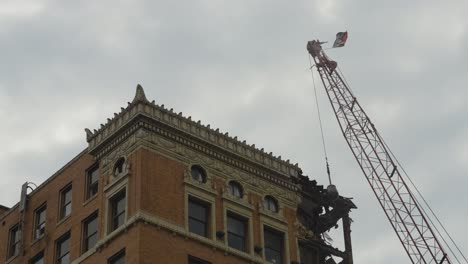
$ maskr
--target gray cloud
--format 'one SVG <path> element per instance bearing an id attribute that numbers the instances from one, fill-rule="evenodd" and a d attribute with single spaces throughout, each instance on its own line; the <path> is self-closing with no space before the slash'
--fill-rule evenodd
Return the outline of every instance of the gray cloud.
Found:
<path id="1" fill-rule="evenodd" d="M 45 0 L 0 2 L 0 119 L 4 129 L 0 130 L 0 165 L 6 169 L 0 188 L 0 203 L 10 206 L 17 202 L 21 183 L 27 180 L 41 183 L 86 146 L 82 128 L 95 128 L 132 99 L 135 83 L 142 83 L 148 97 L 238 137 L 300 164 L 306 174 L 323 184 L 327 182 L 305 43 L 314 37 L 332 41 L 336 31 L 349 30 L 350 38 L 346 47 L 328 51 L 329 55 L 336 59 L 357 97 L 388 143 L 462 247 L 468 249 L 468 240 L 462 219 L 466 218 L 468 153 L 467 91 L 468 53 L 465 48 L 468 38 L 468 21 L 465 15 L 468 5 L 465 1 L 348 1 L 326 0 L 286 2 L 282 1 L 237 1 L 229 3 L 204 0 L 180 2 L 142 1 L 105 1 L 85 3 Z M 409 263 L 405 254 L 347 147 L 316 75 L 316 81 L 334 180 L 343 195 L 352 196 L 359 207 L 353 214 L 353 232 L 356 263 Z M 341 232 L 333 231 L 336 242 L 340 240 Z"/>

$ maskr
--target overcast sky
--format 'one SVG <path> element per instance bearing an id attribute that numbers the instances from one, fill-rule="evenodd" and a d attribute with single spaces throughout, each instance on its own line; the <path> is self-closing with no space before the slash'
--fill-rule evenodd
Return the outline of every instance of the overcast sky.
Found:
<path id="1" fill-rule="evenodd" d="M 310 39 L 333 40 L 337 31 L 349 30 L 347 47 L 327 51 L 338 63 L 360 103 L 462 249 L 468 249 L 468 232 L 466 227 L 468 194 L 465 190 L 468 183 L 468 86 L 468 34 L 467 1 L 342 1 L 332 0 L 262 1 L 258 0 L 214 1 L 203 0 L 183 1 L 90 1 L 2 0 L 0 5 L 0 132 L 2 180 L 0 184 L 0 204 L 12 207 L 19 199 L 21 184 L 28 180 L 40 184 L 86 147 L 84 128 L 96 128 L 133 98 L 137 82 L 142 84 L 149 99 L 185 114 L 266 150 L 299 163 L 305 174 L 325 185 L 327 181 L 313 94 L 313 86 L 305 44 Z M 382 263 L 390 264 L 410 262 L 341 135 L 322 86 L 317 85 L 333 179 L 342 195 L 352 197 L 359 208 L 352 213 L 355 263 L 366 264 Z M 334 231 L 333 236 L 339 246 L 342 236 Z"/>

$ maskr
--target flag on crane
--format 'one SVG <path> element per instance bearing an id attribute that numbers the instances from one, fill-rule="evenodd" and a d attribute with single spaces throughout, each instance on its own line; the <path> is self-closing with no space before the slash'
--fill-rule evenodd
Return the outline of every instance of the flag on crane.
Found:
<path id="1" fill-rule="evenodd" d="M 336 39 L 333 45 L 333 48 L 342 47 L 344 46 L 347 40 L 348 36 L 347 30 L 346 32 L 338 32 L 336 35 Z"/>

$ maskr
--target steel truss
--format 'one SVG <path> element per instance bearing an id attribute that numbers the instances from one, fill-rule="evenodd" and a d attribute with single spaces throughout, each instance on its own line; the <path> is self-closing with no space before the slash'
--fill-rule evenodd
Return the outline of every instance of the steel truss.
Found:
<path id="1" fill-rule="evenodd" d="M 343 134 L 350 148 L 362 170 L 375 195 L 413 264 L 436 264 L 451 263 L 428 222 L 420 207 L 397 167 L 375 127 L 350 90 L 339 73 L 330 64 L 323 62 L 330 62 L 322 50 L 319 56 L 313 56 L 316 68 L 319 74 Z"/>

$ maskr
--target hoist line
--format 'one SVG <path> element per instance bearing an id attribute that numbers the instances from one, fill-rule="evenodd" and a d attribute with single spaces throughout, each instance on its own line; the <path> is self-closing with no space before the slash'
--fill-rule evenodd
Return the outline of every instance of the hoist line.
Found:
<path id="1" fill-rule="evenodd" d="M 318 99 L 316 86 L 313 72 L 312 68 L 315 66 L 312 63 L 311 57 L 309 54 L 308 57 L 310 65 L 310 69 L 314 88 L 314 92 L 316 105 L 317 113 L 318 118 L 320 127 L 321 135 L 323 150 L 325 157 L 326 165 L 326 169 L 329 181 L 329 184 L 332 185 L 330 170 L 330 167 L 328 161 L 328 157 L 326 147 L 324 134 L 323 130 L 323 126 L 321 118 L 321 114 Z"/>

